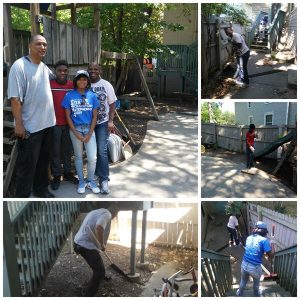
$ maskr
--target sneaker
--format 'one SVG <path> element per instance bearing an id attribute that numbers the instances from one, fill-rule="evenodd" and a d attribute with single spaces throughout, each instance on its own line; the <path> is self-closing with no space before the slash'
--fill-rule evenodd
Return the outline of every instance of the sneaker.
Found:
<path id="1" fill-rule="evenodd" d="M 236 292 L 236 296 L 240 297 L 240 295 L 239 288 Z"/>
<path id="2" fill-rule="evenodd" d="M 104 194 L 109 194 L 110 192 L 108 182 L 108 180 L 105 180 L 100 184 L 101 188 L 101 193 Z"/>
<path id="3" fill-rule="evenodd" d="M 97 186 L 95 182 L 91 181 L 87 183 L 86 187 L 92 190 L 92 192 L 96 194 L 100 193 L 100 190 Z"/>
<path id="4" fill-rule="evenodd" d="M 81 181 L 81 183 L 80 181 L 78 185 L 77 192 L 80 194 L 84 194 L 85 193 L 85 189 L 86 185 L 85 181 Z"/>
<path id="5" fill-rule="evenodd" d="M 52 181 L 51 182 L 51 189 L 53 190 L 57 190 L 59 188 L 60 184 L 60 176 L 54 176 Z"/>
<path id="6" fill-rule="evenodd" d="M 64 180 L 72 182 L 74 184 L 78 184 L 79 182 L 79 180 L 70 172 L 66 173 L 64 175 Z"/>

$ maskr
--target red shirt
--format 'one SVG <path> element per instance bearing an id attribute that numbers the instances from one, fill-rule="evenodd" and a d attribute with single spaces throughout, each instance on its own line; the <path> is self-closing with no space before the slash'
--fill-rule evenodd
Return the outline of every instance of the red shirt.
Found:
<path id="1" fill-rule="evenodd" d="M 56 125 L 67 125 L 67 123 L 65 115 L 65 110 L 61 105 L 62 101 L 64 97 L 68 91 L 73 90 L 73 82 L 69 80 L 64 85 L 59 83 L 55 80 L 51 80 L 50 83 L 52 93 L 53 97 L 54 106 L 56 118 Z"/>
<path id="2" fill-rule="evenodd" d="M 253 132 L 249 133 L 251 132 L 247 131 L 246 136 L 246 142 L 249 148 L 251 145 L 253 148 L 254 144 L 255 132 L 253 129 Z"/>

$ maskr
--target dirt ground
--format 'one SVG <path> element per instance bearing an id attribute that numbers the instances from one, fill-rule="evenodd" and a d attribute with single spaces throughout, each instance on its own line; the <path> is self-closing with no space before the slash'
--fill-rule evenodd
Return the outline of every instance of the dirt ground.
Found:
<path id="1" fill-rule="evenodd" d="M 246 159 L 246 155 L 241 155 L 243 154 L 233 152 L 218 148 L 219 149 L 211 149 L 207 148 L 204 155 L 217 157 L 229 159 L 235 162 L 245 163 Z M 295 192 L 297 192 L 293 185 L 293 171 L 291 165 L 285 162 L 282 167 L 274 177 L 278 179 L 287 186 Z M 277 164 L 277 160 L 265 158 L 260 158 L 255 162 L 255 167 L 266 172 L 271 175 Z"/>
<path id="2" fill-rule="evenodd" d="M 152 272 L 154 272 L 167 262 L 178 262 L 178 269 L 186 270 L 193 266 L 197 269 L 198 263 L 198 251 L 189 249 L 152 246 L 146 247 L 145 260 L 151 266 L 147 269 L 136 269 L 140 276 L 138 283 L 130 282 L 112 269 L 109 265 L 109 263 L 104 257 L 103 259 L 106 269 L 106 276 L 111 277 L 111 280 L 102 282 L 96 296 L 107 297 L 137 297 L 141 294 L 143 287 L 151 277 Z M 81 288 L 89 279 L 92 273 L 91 269 L 80 255 L 70 254 L 70 243 L 68 240 L 65 245 L 38 295 L 42 297 L 81 297 Z M 130 269 L 129 263 L 130 261 L 130 249 L 128 248 L 113 244 L 107 244 L 107 253 L 115 264 L 121 268 L 125 273 L 129 273 Z M 76 233 L 85 215 L 81 214 L 73 227 L 73 232 Z M 139 261 L 140 251 L 136 250 L 136 256 L 137 262 Z M 166 277 L 170 275 L 166 273 Z"/>

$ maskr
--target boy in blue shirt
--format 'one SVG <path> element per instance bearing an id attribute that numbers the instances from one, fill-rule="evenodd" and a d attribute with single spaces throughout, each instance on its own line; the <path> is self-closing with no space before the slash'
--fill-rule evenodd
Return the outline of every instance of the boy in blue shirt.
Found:
<path id="1" fill-rule="evenodd" d="M 269 259 L 273 259 L 275 252 L 273 236 L 270 242 L 266 237 L 267 233 L 268 233 L 267 226 L 264 222 L 258 221 L 255 226 L 255 228 L 252 235 L 251 235 L 246 239 L 245 252 L 242 263 L 241 268 L 241 280 L 239 288 L 236 294 L 238 296 L 242 296 L 248 280 L 250 275 L 253 279 L 253 292 L 255 297 L 260 297 L 259 286 L 260 282 L 260 278 L 262 274 L 262 270 L 261 266 L 263 254 L 266 253 Z"/>

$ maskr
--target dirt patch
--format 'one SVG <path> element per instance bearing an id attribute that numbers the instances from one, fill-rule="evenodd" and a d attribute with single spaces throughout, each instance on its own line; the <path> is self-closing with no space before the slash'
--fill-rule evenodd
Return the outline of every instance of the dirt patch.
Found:
<path id="1" fill-rule="evenodd" d="M 103 259 L 106 269 L 106 276 L 113 278 L 109 281 L 105 281 L 101 283 L 98 292 L 96 296 L 107 297 L 138 297 L 141 293 L 145 284 L 149 281 L 152 273 L 164 264 L 168 262 L 177 262 L 179 267 L 186 270 L 193 266 L 197 269 L 198 257 L 198 251 L 189 249 L 152 246 L 146 248 L 145 261 L 151 263 L 152 270 L 137 269 L 137 273 L 141 275 L 138 283 L 130 282 L 126 279 L 117 273 L 109 266 L 109 262 L 104 258 Z M 88 281 L 92 273 L 91 269 L 80 255 L 70 254 L 70 242 L 66 242 L 64 247 L 59 256 L 38 296 L 53 297 L 79 297 L 82 285 Z M 130 261 L 130 250 L 129 248 L 113 244 L 108 244 L 107 251 L 113 262 L 122 269 L 125 273 L 129 273 L 130 269 L 129 263 Z M 74 225 L 73 232 L 76 233 L 85 215 L 81 214 Z M 141 251 L 137 250 L 136 255 L 137 261 L 139 261 Z"/>

